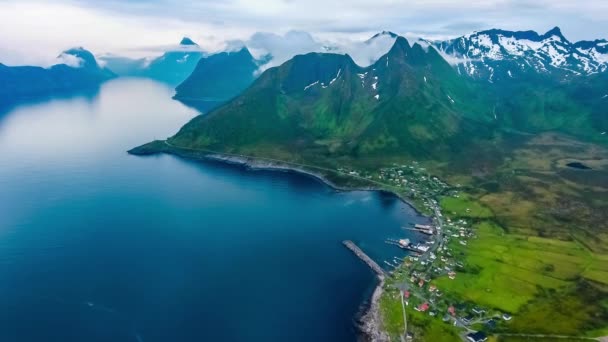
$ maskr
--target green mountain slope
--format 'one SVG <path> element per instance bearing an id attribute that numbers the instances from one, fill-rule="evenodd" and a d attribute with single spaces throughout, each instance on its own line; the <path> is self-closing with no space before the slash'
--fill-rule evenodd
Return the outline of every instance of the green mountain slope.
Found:
<path id="1" fill-rule="evenodd" d="M 473 84 L 461 76 L 432 49 L 426 50 L 416 43 L 412 48 L 404 38 L 399 38 L 389 53 L 367 69 L 358 67 L 348 55 L 312 53 L 295 57 L 279 67 L 267 70 L 257 81 L 240 96 L 207 116 L 200 116 L 191 121 L 170 141 L 179 146 L 239 152 L 319 156 L 409 154 L 433 154 L 449 152 L 448 144 L 461 140 L 474 129 L 480 134 L 489 133 L 490 110 L 471 110 L 484 101 Z M 441 140 L 446 144 L 436 144 Z"/>
<path id="2" fill-rule="evenodd" d="M 236 52 L 223 52 L 199 59 L 198 63 L 190 76 L 176 88 L 175 99 L 195 101 L 226 101 L 238 95 L 254 81 L 255 77 L 254 73 L 258 67 L 254 58 L 246 47 Z"/>

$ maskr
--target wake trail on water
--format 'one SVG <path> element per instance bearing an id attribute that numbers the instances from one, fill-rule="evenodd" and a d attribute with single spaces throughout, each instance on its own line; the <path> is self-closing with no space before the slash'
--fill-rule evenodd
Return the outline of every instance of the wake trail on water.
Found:
<path id="1" fill-rule="evenodd" d="M 100 305 L 90 301 L 83 302 L 88 307 L 92 309 L 97 311 L 111 314 L 126 322 L 130 321 L 127 317 L 121 314 L 116 310 L 111 308 Z M 144 341 L 140 334 L 136 329 L 132 323 L 128 323 L 131 327 L 133 336 L 137 342 L 144 342 Z"/>
<path id="2" fill-rule="evenodd" d="M 100 305 L 92 301 L 84 301 L 79 303 L 80 306 L 83 306 L 90 310 L 107 314 L 114 317 L 123 322 L 130 327 L 131 333 L 134 338 L 136 342 L 145 342 L 141 335 L 132 322 L 128 317 L 122 314 L 118 311 L 112 308 Z M 49 301 L 55 302 L 64 305 L 68 305 L 71 303 L 64 299 L 60 297 L 55 296 L 51 297 L 47 296 L 39 296 L 39 298 L 44 300 Z M 73 304 L 75 302 L 71 302 Z"/>

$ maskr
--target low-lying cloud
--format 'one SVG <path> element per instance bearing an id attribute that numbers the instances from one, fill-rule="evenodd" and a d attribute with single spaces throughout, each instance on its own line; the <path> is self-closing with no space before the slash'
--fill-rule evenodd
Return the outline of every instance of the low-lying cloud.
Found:
<path id="1" fill-rule="evenodd" d="M 605 38 L 608 27 L 608 2 L 604 0 L 590 0 L 582 2 L 567 0 L 538 0 L 533 2 L 521 0 L 488 0 L 484 1 L 446 0 L 413 0 L 409 1 L 379 0 L 326 1 L 322 0 L 267 0 L 261 3 L 257 0 L 168 0 L 110 0 L 106 1 L 90 0 L 0 0 L 0 62 L 11 65 L 48 64 L 57 53 L 74 46 L 84 46 L 97 54 L 110 53 L 139 58 L 167 51 L 167 46 L 177 43 L 182 36 L 189 36 L 198 43 L 205 52 L 221 51 L 229 41 L 242 41 L 254 50 L 271 51 L 275 57 L 273 64 L 279 64 L 293 54 L 318 51 L 334 47 L 353 56 L 357 63 L 366 64 L 376 59 L 389 42 L 377 42 L 377 46 L 367 47 L 359 45 L 372 35 L 383 30 L 391 30 L 397 33 L 410 32 L 429 39 L 454 37 L 476 30 L 499 28 L 510 30 L 534 30 L 542 32 L 559 25 L 570 40 Z M 313 39 L 302 32 L 311 32 Z M 252 32 L 267 32 L 252 36 Z"/>

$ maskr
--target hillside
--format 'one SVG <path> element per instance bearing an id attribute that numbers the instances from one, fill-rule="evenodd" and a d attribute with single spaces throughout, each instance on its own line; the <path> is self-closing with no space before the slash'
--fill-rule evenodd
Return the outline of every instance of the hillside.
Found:
<path id="1" fill-rule="evenodd" d="M 277 68 L 269 69 L 243 94 L 211 114 L 196 118 L 184 127 L 171 141 L 179 145 L 236 151 L 254 151 L 270 147 L 270 154 L 279 151 L 292 154 L 359 156 L 409 153 L 413 155 L 449 153 L 449 144 L 463 139 L 474 126 L 486 127 L 492 113 L 488 110 L 472 111 L 470 103 L 483 102 L 474 89 L 474 85 L 458 75 L 433 49 L 425 50 L 419 45 L 410 46 L 404 38 L 399 38 L 386 56 L 367 68 L 358 67 L 348 55 L 313 53 L 296 57 Z M 433 144 L 440 139 L 447 144 Z M 466 98 L 474 101 L 462 101 Z"/>
<path id="2" fill-rule="evenodd" d="M 197 64 L 191 75 L 183 82 L 177 86 L 175 98 L 181 101 L 192 103 L 193 102 L 209 101 L 214 102 L 224 102 L 236 96 L 252 84 L 255 79 L 255 73 L 258 68 L 257 62 L 246 47 L 234 52 L 224 52 L 208 56 L 200 59 Z"/>
<path id="3" fill-rule="evenodd" d="M 492 83 L 468 77 L 446 62 L 434 48 L 424 48 L 418 44 L 410 45 L 405 38 L 399 37 L 389 52 L 368 68 L 358 67 L 348 55 L 312 53 L 298 56 L 278 67 L 269 69 L 240 96 L 208 115 L 195 118 L 169 140 L 178 145 L 197 148 L 203 147 L 221 151 L 243 152 L 312 158 L 354 157 L 358 160 L 404 156 L 429 159 L 461 160 L 468 147 L 494 139 L 496 135 L 517 132 L 539 133 L 549 131 L 559 131 L 590 141 L 602 142 L 608 126 L 604 106 L 606 99 L 601 93 L 608 78 L 606 72 L 559 82 L 552 82 L 552 78 L 537 77 Z"/>

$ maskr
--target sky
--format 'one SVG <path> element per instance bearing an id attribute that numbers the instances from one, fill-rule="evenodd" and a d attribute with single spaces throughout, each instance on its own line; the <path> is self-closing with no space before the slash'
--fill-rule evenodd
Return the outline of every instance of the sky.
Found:
<path id="1" fill-rule="evenodd" d="M 608 38 L 608 0 L 573 1 L 569 0 L 375 0 L 185 0 L 178 1 L 166 0 L 0 0 L 0 62 L 9 65 L 50 65 L 61 51 L 76 46 L 83 46 L 97 55 L 108 53 L 136 57 L 158 55 L 176 45 L 183 36 L 189 36 L 208 52 L 220 51 L 240 43 L 255 45 L 260 49 L 276 49 L 275 53 L 289 54 L 307 50 L 311 51 L 332 41 L 356 51 L 357 44 L 383 29 L 407 36 L 417 36 L 433 39 L 443 39 L 491 28 L 545 32 L 558 25 L 566 37 L 572 41 Z"/>

